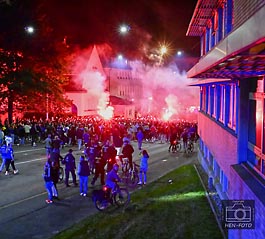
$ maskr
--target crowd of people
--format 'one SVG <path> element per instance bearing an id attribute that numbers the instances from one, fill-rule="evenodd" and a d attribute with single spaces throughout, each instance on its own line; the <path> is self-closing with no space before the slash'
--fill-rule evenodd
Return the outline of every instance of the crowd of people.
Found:
<path id="1" fill-rule="evenodd" d="M 160 141 L 162 143 L 170 142 L 175 139 L 183 137 L 185 131 L 188 137 L 196 137 L 197 128 L 195 123 L 183 121 L 178 121 L 166 122 L 149 118 L 140 118 L 135 120 L 120 118 L 116 118 L 109 121 L 106 121 L 96 117 L 66 117 L 53 120 L 39 120 L 19 119 L 9 125 L 7 121 L 0 123 L 0 144 L 3 145 L 1 149 L 2 161 L 1 170 L 4 161 L 6 168 L 6 175 L 8 175 L 10 165 L 12 166 L 14 174 L 18 173 L 11 156 L 6 156 L 4 152 L 4 147 L 8 147 L 12 150 L 12 143 L 22 147 L 25 144 L 31 144 L 32 148 L 39 144 L 43 144 L 46 150 L 47 162 L 45 163 L 43 176 L 48 194 L 47 203 L 52 203 L 54 198 L 58 198 L 58 192 L 57 187 L 60 163 L 65 164 L 65 185 L 69 188 L 69 175 L 71 174 L 73 180 L 73 184 L 77 187 L 77 176 L 79 177 L 80 195 L 86 197 L 88 188 L 88 179 L 89 175 L 94 174 L 91 183 L 93 186 L 99 177 L 102 185 L 106 183 L 105 179 L 106 173 L 112 172 L 113 166 L 117 164 L 116 156 L 123 154 L 129 161 L 130 168 L 132 168 L 132 157 L 134 150 L 130 142 L 133 140 L 137 141 L 138 150 L 142 153 L 140 172 L 139 176 L 140 180 L 139 184 L 145 184 L 147 180 L 146 174 L 148 167 L 148 160 L 149 156 L 146 150 L 142 150 L 143 141 L 150 142 Z M 74 146 L 83 151 L 77 166 L 72 148 Z M 66 157 L 61 157 L 60 152 L 61 148 L 66 146 L 70 147 Z M 11 139 L 9 144 L 6 143 L 5 136 Z M 12 155 L 11 150 L 9 155 Z"/>

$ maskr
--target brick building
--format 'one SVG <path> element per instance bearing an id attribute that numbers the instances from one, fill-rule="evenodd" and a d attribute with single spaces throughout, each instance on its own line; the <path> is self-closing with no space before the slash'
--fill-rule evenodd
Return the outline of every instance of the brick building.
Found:
<path id="1" fill-rule="evenodd" d="M 188 77 L 199 79 L 194 85 L 200 87 L 200 111 L 198 115 L 198 132 L 200 136 L 200 147 L 198 158 L 214 185 L 221 199 L 242 200 L 255 200 L 255 229 L 228 229 L 228 238 L 240 239 L 265 238 L 265 136 L 264 112 L 265 86 L 265 26 L 264 22 L 265 10 L 265 0 L 198 0 L 187 31 L 187 36 L 193 36 L 200 37 L 201 47 L 201 56 L 199 62 L 188 71 Z"/>

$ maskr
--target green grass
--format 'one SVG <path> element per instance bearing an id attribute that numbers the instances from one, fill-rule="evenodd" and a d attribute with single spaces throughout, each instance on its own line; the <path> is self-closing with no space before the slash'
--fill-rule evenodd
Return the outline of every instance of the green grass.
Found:
<path id="1" fill-rule="evenodd" d="M 178 168 L 154 182 L 135 192 L 131 196 L 131 202 L 129 206 L 126 210 L 113 210 L 107 213 L 99 213 L 86 219 L 80 223 L 52 238 L 56 239 L 79 238 L 89 239 L 87 238 L 100 239 L 117 239 L 121 238 L 132 239 L 171 239 L 175 238 L 192 239 L 204 239 L 208 238 L 215 239 L 221 239 L 223 238 L 216 222 L 205 195 L 201 184 L 193 165 L 189 165 Z M 169 178 L 174 182 L 168 183 Z"/>

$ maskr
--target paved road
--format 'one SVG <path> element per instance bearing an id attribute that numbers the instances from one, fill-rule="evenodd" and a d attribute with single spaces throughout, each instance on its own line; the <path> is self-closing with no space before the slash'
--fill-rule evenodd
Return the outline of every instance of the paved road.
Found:
<path id="1" fill-rule="evenodd" d="M 79 194 L 79 188 L 73 186 L 66 188 L 63 184 L 59 184 L 58 188 L 60 200 L 48 205 L 45 202 L 47 195 L 41 175 L 45 159 L 45 152 L 42 145 L 35 148 L 24 146 L 15 148 L 16 165 L 19 170 L 19 175 L 6 176 L 1 172 L 0 179 L 1 196 L 0 201 L 0 238 L 3 239 L 47 239 L 85 218 L 97 212 L 90 197 L 92 188 L 90 186 L 88 197 L 81 197 Z M 150 155 L 148 177 L 148 182 L 155 180 L 173 169 L 185 164 L 191 163 L 196 161 L 196 151 L 191 157 L 187 157 L 184 153 L 173 154 L 167 152 L 168 144 L 162 144 L 157 143 L 153 144 L 144 144 Z M 77 161 L 81 152 L 75 149 L 74 151 Z M 136 149 L 134 160 L 139 161 L 138 151 Z M 62 155 L 66 154 L 67 148 L 62 151 Z M 97 182 L 95 187 L 100 187 L 99 182 Z M 137 148 L 134 142 L 135 148 Z"/>

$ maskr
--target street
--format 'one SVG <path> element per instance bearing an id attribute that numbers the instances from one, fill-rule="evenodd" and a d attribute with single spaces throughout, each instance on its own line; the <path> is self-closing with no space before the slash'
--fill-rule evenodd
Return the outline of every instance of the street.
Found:
<path id="1" fill-rule="evenodd" d="M 74 187 L 71 183 L 71 187 L 66 188 L 64 183 L 58 183 L 59 200 L 49 206 L 45 202 L 47 195 L 42 176 L 44 163 L 46 159 L 44 146 L 40 144 L 36 147 L 26 146 L 20 147 L 14 145 L 15 159 L 15 164 L 20 173 L 17 175 L 10 174 L 6 177 L 2 171 L 0 178 L 1 197 L 0 202 L 0 233 L 2 239 L 21 238 L 21 239 L 28 238 L 49 238 L 60 231 L 65 229 L 76 223 L 86 217 L 96 212 L 90 196 L 93 188 L 90 184 L 92 176 L 89 177 L 89 188 L 88 197 L 81 197 L 79 194 L 79 187 Z M 195 151 L 191 157 L 187 157 L 183 152 L 173 154 L 168 152 L 168 144 L 152 143 L 145 143 L 143 148 L 147 150 L 150 156 L 149 162 L 148 183 L 160 177 L 173 169 L 185 164 L 191 163 L 196 161 L 196 153 L 197 149 L 195 145 Z M 137 149 L 136 142 L 131 142 L 135 149 L 134 160 L 139 164 L 139 152 Z M 82 151 L 78 151 L 76 147 L 73 148 L 77 164 Z M 69 148 L 65 147 L 61 153 L 62 157 L 66 154 Z M 98 179 L 94 187 L 101 187 Z M 144 187 L 138 187 L 138 189 L 144 189 Z"/>

